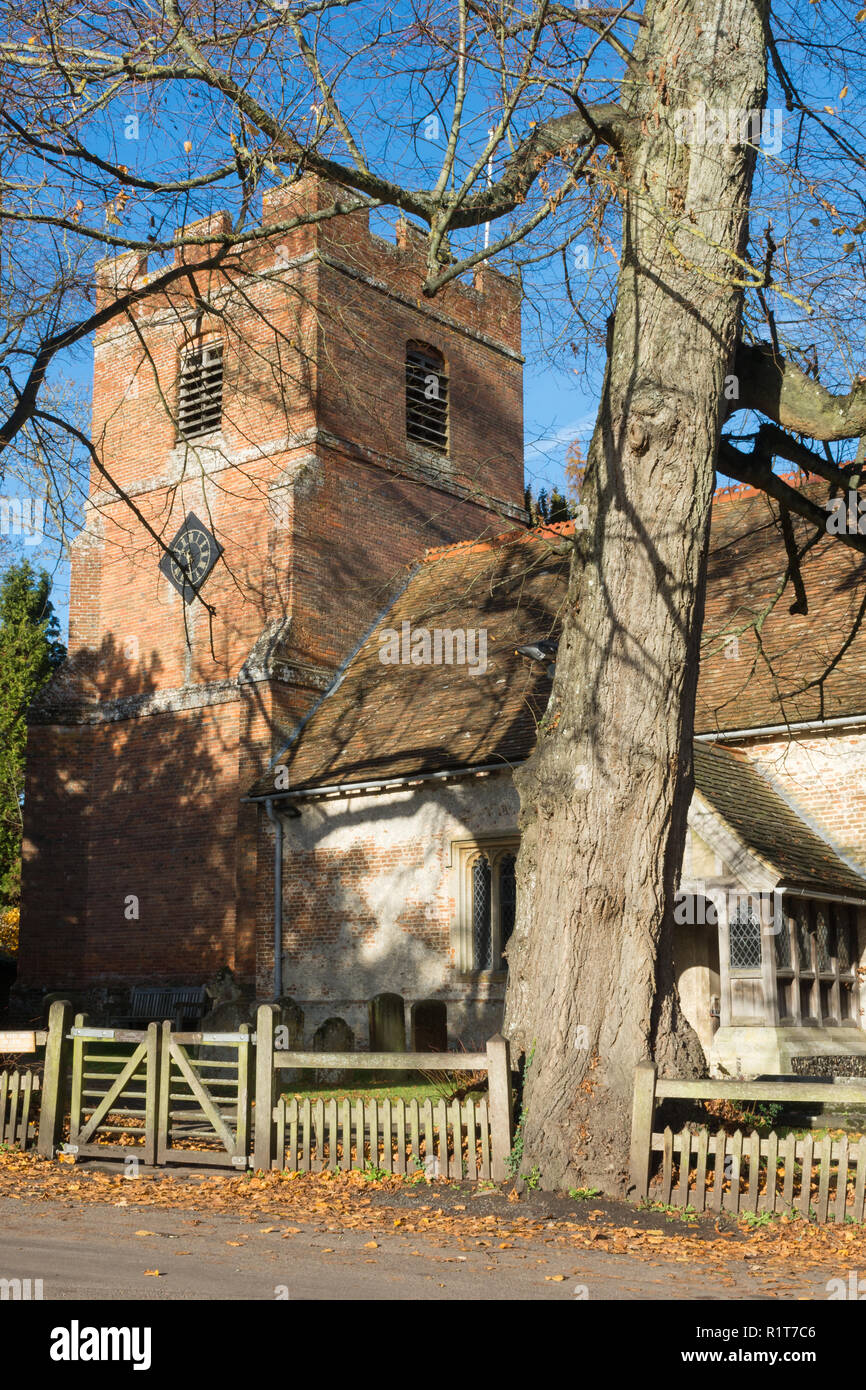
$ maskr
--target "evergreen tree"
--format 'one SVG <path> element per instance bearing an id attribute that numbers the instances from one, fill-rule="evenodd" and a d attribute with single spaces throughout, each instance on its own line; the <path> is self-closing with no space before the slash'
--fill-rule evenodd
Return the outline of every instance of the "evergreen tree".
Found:
<path id="1" fill-rule="evenodd" d="M 59 639 L 59 624 L 50 600 L 51 579 L 44 570 L 36 572 L 27 560 L 11 565 L 0 581 L 0 909 L 17 905 L 20 894 L 20 863 L 26 739 L 26 715 L 29 704 L 65 656 L 65 649 Z"/>
<path id="2" fill-rule="evenodd" d="M 548 503 L 547 520 L 550 524 L 567 521 L 574 518 L 575 512 L 574 507 L 564 495 L 559 492 L 558 488 L 554 487 Z"/>
<path id="3" fill-rule="evenodd" d="M 574 519 L 576 512 L 575 505 L 554 486 L 550 496 L 543 487 L 536 499 L 533 495 L 531 485 L 525 487 L 525 505 L 530 517 L 530 525 L 552 524 Z"/>

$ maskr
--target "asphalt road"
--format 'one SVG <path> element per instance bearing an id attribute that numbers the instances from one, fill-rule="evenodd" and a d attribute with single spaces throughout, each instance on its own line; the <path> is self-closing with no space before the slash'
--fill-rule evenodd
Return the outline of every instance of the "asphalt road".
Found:
<path id="1" fill-rule="evenodd" d="M 366 1301 L 507 1300 L 648 1300 L 827 1299 L 826 1275 L 779 1279 L 775 1293 L 772 1272 L 739 1259 L 722 1277 L 702 1263 L 698 1252 L 681 1265 L 592 1251 L 552 1249 L 542 1238 L 519 1242 L 519 1248 L 493 1251 L 452 1240 L 448 1245 L 393 1230 L 393 1213 L 383 1212 L 382 1230 L 336 1230 L 296 1223 L 288 1235 L 286 1220 L 248 1219 L 202 1211 L 19 1200 L 0 1198 L 0 1278 L 41 1279 L 44 1300 L 362 1300 Z"/>

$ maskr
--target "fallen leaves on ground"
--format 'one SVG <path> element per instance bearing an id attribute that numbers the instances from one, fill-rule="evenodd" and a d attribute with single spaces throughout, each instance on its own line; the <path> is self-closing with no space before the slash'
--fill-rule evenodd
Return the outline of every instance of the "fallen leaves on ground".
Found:
<path id="1" fill-rule="evenodd" d="M 203 1176 L 200 1181 L 167 1173 L 130 1180 L 121 1173 L 95 1171 L 43 1159 L 34 1153 L 0 1152 L 0 1198 L 63 1203 L 72 1207 L 90 1203 L 198 1213 L 184 1224 L 199 1225 L 202 1215 L 230 1215 L 256 1223 L 260 1235 L 280 1234 L 283 1239 L 302 1233 L 303 1227 L 286 1221 L 304 1222 L 320 1230 L 357 1230 L 377 1234 L 391 1226 L 408 1237 L 421 1235 L 434 1245 L 470 1242 L 480 1249 L 521 1250 L 531 1241 L 557 1256 L 583 1249 L 657 1264 L 693 1262 L 724 1280 L 732 1265 L 741 1265 L 769 1282 L 823 1268 L 837 1272 L 866 1259 L 866 1227 L 818 1225 L 784 1217 L 757 1229 L 724 1230 L 712 1216 L 691 1224 L 671 1223 L 671 1229 L 646 1229 L 640 1210 L 623 1206 L 623 1220 L 613 1220 L 602 1210 L 594 1211 L 592 1223 L 522 1213 L 511 1199 L 496 1215 L 473 1216 L 464 1205 L 445 1211 L 431 1190 L 430 1201 L 409 1209 L 388 1207 L 389 1192 L 397 1205 L 406 1185 L 394 1176 L 374 1183 L 361 1172 L 223 1174 Z M 378 1250 L 378 1242 L 370 1238 L 364 1248 Z M 142 1236 L 156 1235 L 145 1227 L 135 1233 Z"/>

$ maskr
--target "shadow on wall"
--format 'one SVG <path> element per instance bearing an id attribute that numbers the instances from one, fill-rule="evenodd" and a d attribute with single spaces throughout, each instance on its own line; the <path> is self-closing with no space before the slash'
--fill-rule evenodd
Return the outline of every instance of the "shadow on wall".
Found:
<path id="1" fill-rule="evenodd" d="M 201 710 L 181 696 L 171 708 L 134 719 L 100 718 L 98 683 L 109 677 L 121 704 L 114 713 L 135 712 L 159 688 L 160 658 L 130 660 L 121 642 L 109 634 L 96 652 L 85 652 L 65 665 L 34 707 L 29 737 L 19 978 L 22 988 L 92 986 L 116 980 L 183 982 L 200 979 L 213 958 L 233 959 L 235 840 L 237 826 L 238 705 L 224 704 Z"/>
<path id="2" fill-rule="evenodd" d="M 484 800 L 457 784 L 412 793 L 395 800 L 371 799 L 366 825 L 359 812 L 335 806 L 322 815 L 310 806 L 287 824 L 284 876 L 283 976 L 288 994 L 301 1003 L 313 1028 L 331 1014 L 345 1017 L 358 1038 L 370 1030 L 366 1016 L 367 1001 L 386 992 L 403 998 L 412 1006 L 427 1000 L 447 1005 L 447 1033 L 473 1048 L 501 1029 L 505 976 L 471 978 L 455 970 L 454 885 L 448 862 L 451 842 L 490 829 L 497 833 L 516 816 L 516 795 L 509 780 L 501 779 L 499 787 L 487 782 Z"/>

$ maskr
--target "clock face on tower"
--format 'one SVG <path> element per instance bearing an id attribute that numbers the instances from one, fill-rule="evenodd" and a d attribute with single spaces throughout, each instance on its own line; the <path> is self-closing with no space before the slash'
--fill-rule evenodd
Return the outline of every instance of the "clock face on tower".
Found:
<path id="1" fill-rule="evenodd" d="M 222 548 L 208 528 L 190 511 L 158 567 L 183 597 L 186 603 L 190 603 L 207 578 L 222 552 Z"/>

